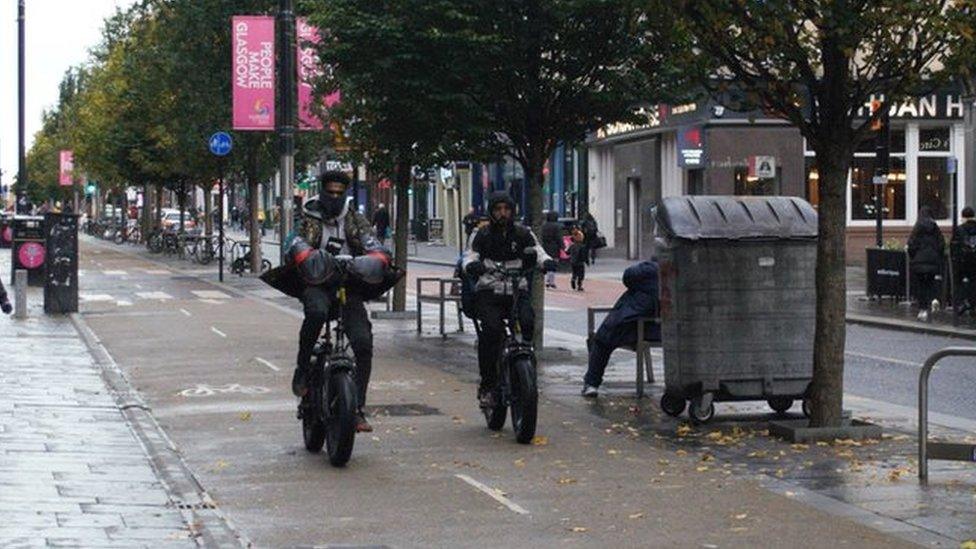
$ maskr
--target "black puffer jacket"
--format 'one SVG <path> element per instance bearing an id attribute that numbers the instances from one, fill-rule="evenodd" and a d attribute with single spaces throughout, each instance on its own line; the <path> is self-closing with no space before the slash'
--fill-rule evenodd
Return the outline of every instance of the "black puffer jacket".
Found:
<path id="1" fill-rule="evenodd" d="M 558 259 L 563 246 L 563 231 L 562 226 L 558 221 L 558 215 L 554 212 L 550 212 L 547 216 L 547 221 L 542 225 L 541 232 L 542 245 L 547 254 L 554 259 Z"/>
<path id="2" fill-rule="evenodd" d="M 934 220 L 925 212 L 920 212 L 920 217 L 914 227 L 908 242 L 908 252 L 910 260 L 911 272 L 924 274 L 941 272 L 942 264 L 944 256 L 945 242 L 944 236 Z"/>

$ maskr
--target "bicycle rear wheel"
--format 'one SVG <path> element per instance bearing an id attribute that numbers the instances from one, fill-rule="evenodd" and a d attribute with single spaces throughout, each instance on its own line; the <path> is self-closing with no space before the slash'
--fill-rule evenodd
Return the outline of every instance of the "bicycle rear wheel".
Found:
<path id="1" fill-rule="evenodd" d="M 538 393 L 537 389 L 535 368 L 531 360 L 527 357 L 518 357 L 513 360 L 511 367 L 512 400 L 511 405 L 512 424 L 516 437 L 517 442 L 524 444 L 530 443 L 535 434 L 537 421 Z"/>
<path id="2" fill-rule="evenodd" d="M 356 413 L 357 409 L 356 385 L 350 371 L 339 371 L 331 376 L 330 382 L 331 386 L 330 396 L 332 401 L 324 404 L 329 406 L 330 413 L 326 423 L 326 445 L 330 463 L 336 467 L 342 467 L 348 462 L 351 456 L 355 440 Z"/>

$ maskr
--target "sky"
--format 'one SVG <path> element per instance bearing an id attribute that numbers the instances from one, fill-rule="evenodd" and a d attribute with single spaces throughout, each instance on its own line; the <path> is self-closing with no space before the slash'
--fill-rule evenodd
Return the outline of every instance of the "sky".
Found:
<path id="1" fill-rule="evenodd" d="M 116 7 L 127 8 L 136 0 L 26 0 L 26 102 L 25 119 L 29 150 L 35 133 L 40 130 L 43 111 L 56 105 L 58 97 L 58 86 L 66 70 L 87 60 L 89 50 L 100 42 L 103 19 L 115 13 Z M 0 0 L 0 100 L 0 168 L 4 185 L 12 184 L 18 168 L 17 98 L 17 0 Z"/>

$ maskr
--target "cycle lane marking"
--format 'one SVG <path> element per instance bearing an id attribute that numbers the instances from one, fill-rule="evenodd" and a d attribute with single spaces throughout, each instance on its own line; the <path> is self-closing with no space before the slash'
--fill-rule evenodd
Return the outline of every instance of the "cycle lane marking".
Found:
<path id="1" fill-rule="evenodd" d="M 188 317 L 192 317 L 192 315 L 188 310 L 181 308 L 180 311 L 184 316 Z"/>
<path id="2" fill-rule="evenodd" d="M 260 357 L 255 357 L 255 360 L 261 364 L 276 372 L 280 372 L 280 368 L 269 361 Z"/>
<path id="3" fill-rule="evenodd" d="M 455 477 L 461 480 L 500 503 L 510 510 L 518 514 L 525 515 L 530 515 L 529 511 L 507 498 L 501 490 L 490 487 L 482 483 L 467 475 L 461 474 L 455 474 Z"/>

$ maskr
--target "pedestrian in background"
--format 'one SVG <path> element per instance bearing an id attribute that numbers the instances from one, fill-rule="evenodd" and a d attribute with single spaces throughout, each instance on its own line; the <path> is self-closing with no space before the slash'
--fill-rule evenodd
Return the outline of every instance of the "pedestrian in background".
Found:
<path id="1" fill-rule="evenodd" d="M 595 264 L 596 250 L 597 248 L 596 243 L 599 231 L 597 223 L 594 217 L 591 213 L 587 212 L 584 217 L 581 226 L 582 232 L 584 236 L 584 241 L 588 251 L 587 250 L 588 257 L 587 259 L 590 264 Z"/>
<path id="2" fill-rule="evenodd" d="M 910 263 L 910 269 L 914 282 L 912 283 L 919 306 L 918 320 L 928 321 L 931 309 L 937 310 L 939 306 L 936 278 L 941 272 L 945 245 L 945 241 L 940 229 L 932 217 L 931 209 L 927 206 L 922 206 L 919 211 L 919 215 L 908 241 L 908 252 Z"/>
<path id="3" fill-rule="evenodd" d="M 462 224 L 464 228 L 466 241 L 470 237 L 473 231 L 478 227 L 481 216 L 477 215 L 475 207 L 469 207 L 468 213 L 467 213 L 462 220 Z"/>
<path id="4" fill-rule="evenodd" d="M 542 246 L 546 253 L 557 261 L 563 248 L 562 235 L 562 226 L 558 221 L 558 213 L 550 211 L 545 214 L 546 221 L 541 228 L 541 234 Z M 546 270 L 545 283 L 547 288 L 556 289 L 555 276 L 558 268 L 557 265 L 551 265 Z"/>
<path id="5" fill-rule="evenodd" d="M 976 218 L 976 211 L 971 207 L 967 206 L 962 211 L 963 223 L 956 228 L 951 241 L 951 250 L 955 278 L 958 282 L 958 289 L 955 306 L 960 307 L 960 313 L 968 310 L 972 314 L 976 309 Z"/>
<path id="6" fill-rule="evenodd" d="M 574 290 L 583 292 L 583 282 L 585 275 L 586 264 L 589 259 L 589 250 L 585 242 L 585 235 L 579 227 L 573 227 L 572 243 L 567 251 L 569 255 L 572 268 L 571 286 Z"/>
<path id="7" fill-rule="evenodd" d="M 390 225 L 390 216 L 384 204 L 380 203 L 373 215 L 372 224 L 377 238 L 381 244 L 385 244 L 385 243 Z"/>
<path id="8" fill-rule="evenodd" d="M 10 314 L 12 311 L 12 307 L 9 301 L 8 295 L 1 280 L 0 281 L 0 310 L 5 314 Z"/>

